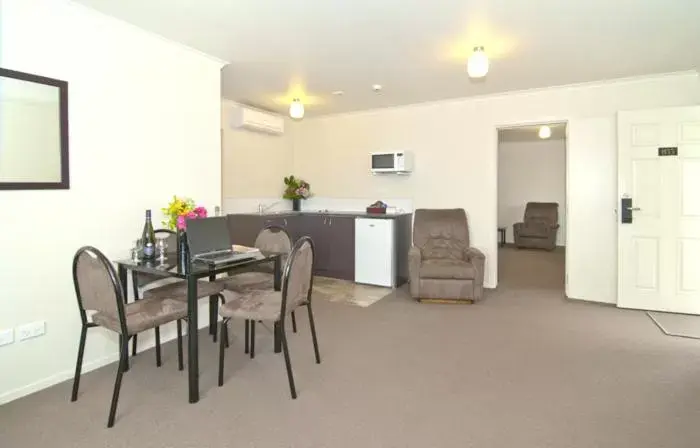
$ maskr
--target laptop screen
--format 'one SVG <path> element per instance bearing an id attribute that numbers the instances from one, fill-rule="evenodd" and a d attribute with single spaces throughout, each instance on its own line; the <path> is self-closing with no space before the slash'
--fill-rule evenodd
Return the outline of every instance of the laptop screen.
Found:
<path id="1" fill-rule="evenodd" d="M 227 250 L 232 250 L 232 244 L 230 239 L 226 217 L 211 217 L 205 218 L 187 220 L 187 236 L 190 254 L 194 256 L 216 251 Z"/>

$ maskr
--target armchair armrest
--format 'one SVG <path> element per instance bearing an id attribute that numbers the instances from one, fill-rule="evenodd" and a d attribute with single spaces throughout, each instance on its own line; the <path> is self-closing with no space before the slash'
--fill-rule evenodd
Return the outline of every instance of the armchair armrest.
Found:
<path id="1" fill-rule="evenodd" d="M 483 252 L 476 248 L 470 247 L 463 250 L 465 260 L 473 264 L 477 271 L 475 282 L 478 285 L 483 285 L 484 276 L 485 270 L 485 256 Z"/>
<path id="2" fill-rule="evenodd" d="M 414 246 L 409 249 L 408 256 L 409 284 L 410 288 L 410 293 L 413 298 L 419 298 L 420 280 L 420 269 L 422 258 L 420 249 Z"/>

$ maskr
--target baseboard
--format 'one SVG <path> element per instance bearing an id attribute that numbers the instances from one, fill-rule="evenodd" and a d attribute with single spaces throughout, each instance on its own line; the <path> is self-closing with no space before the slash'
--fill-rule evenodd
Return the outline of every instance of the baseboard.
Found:
<path id="1" fill-rule="evenodd" d="M 55 374 L 30 384 L 11 390 L 0 395 L 0 406 L 23 397 L 37 392 L 73 378 L 74 374 L 74 369 L 70 369 Z M 118 359 L 117 352 L 91 361 L 83 363 L 82 372 L 84 374 L 112 363 L 116 363 Z M 138 349 L 139 354 L 155 347 L 155 340 L 150 339 L 142 342 L 139 338 Z M 162 337 L 161 344 L 163 344 L 176 339 L 176 333 L 168 337 Z M 200 323 L 199 329 L 208 328 L 208 319 L 204 322 Z"/>

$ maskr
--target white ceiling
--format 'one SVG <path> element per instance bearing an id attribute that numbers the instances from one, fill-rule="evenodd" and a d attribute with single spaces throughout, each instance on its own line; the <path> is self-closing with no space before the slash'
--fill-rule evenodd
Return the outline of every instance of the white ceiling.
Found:
<path id="1" fill-rule="evenodd" d="M 286 111 L 293 96 L 301 96 L 309 115 L 332 113 L 599 80 L 695 69 L 700 68 L 700 1 L 694 0 L 343 0 L 77 0 L 86 5 L 230 62 L 224 70 L 223 97 L 273 110 Z M 485 80 L 471 81 L 466 74 L 466 59 L 474 45 L 483 45 L 491 58 L 491 69 Z M 385 86 L 381 94 L 372 93 L 371 85 L 377 83 Z M 338 98 L 330 93 L 342 89 L 346 94 Z"/>
<path id="2" fill-rule="evenodd" d="M 541 125 L 530 125 L 526 126 L 521 126 L 503 129 L 498 129 L 498 136 L 499 142 L 525 142 L 542 141 L 538 134 Z M 552 133 L 548 140 L 561 140 L 566 138 L 566 123 L 550 123 L 546 125 L 550 127 Z"/>

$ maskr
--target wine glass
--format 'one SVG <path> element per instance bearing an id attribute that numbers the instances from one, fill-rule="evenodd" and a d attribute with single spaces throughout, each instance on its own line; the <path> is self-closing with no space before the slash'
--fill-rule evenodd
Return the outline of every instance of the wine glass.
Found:
<path id="1" fill-rule="evenodd" d="M 133 248 L 131 250 L 132 261 L 137 263 L 141 261 L 141 255 L 143 252 L 143 242 L 141 238 L 140 238 L 136 240 L 135 239 Z"/>
<path id="2" fill-rule="evenodd" d="M 161 263 L 162 264 L 165 260 L 168 247 L 167 242 L 167 234 L 166 236 L 162 236 L 158 235 L 157 237 L 157 241 L 156 246 L 159 252 L 159 256 Z"/>

